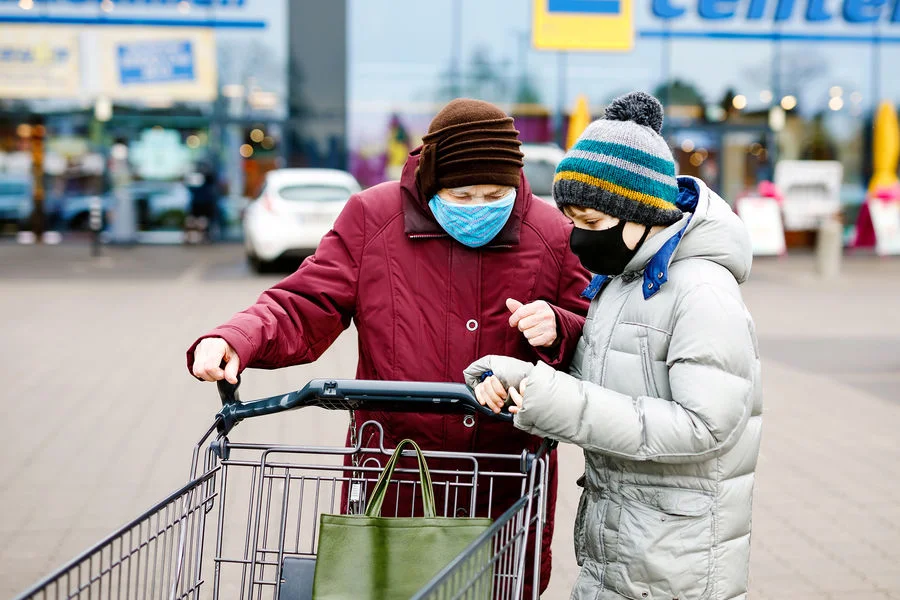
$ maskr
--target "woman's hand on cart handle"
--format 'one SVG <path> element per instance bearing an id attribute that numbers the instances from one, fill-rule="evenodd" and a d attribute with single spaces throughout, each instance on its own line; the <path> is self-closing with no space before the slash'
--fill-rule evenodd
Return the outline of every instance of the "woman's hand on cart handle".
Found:
<path id="1" fill-rule="evenodd" d="M 238 376 L 240 365 L 240 360 L 237 353 L 222 337 L 211 337 L 203 340 L 198 344 L 194 352 L 194 363 L 191 371 L 195 377 L 203 381 L 214 382 L 223 379 L 234 385 L 238 384 Z"/>

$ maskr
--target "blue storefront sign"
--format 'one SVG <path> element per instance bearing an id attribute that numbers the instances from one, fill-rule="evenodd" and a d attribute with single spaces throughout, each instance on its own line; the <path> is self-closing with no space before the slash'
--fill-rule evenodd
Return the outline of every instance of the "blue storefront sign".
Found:
<path id="1" fill-rule="evenodd" d="M 900 2 L 889 2 L 889 0 L 843 0 L 838 6 L 836 10 L 831 7 L 834 3 L 827 0 L 653 0 L 652 6 L 653 14 L 661 19 L 677 19 L 692 11 L 703 20 L 718 21 L 742 18 L 752 22 L 757 21 L 770 20 L 778 23 L 788 21 L 799 17 L 810 23 L 825 23 L 842 20 L 852 24 L 860 24 L 881 22 L 900 23 Z M 568 0 L 575 3 L 580 0 Z"/>
<path id="2" fill-rule="evenodd" d="M 194 57 L 194 49 L 191 40 L 153 40 L 118 44 L 116 50 L 119 77 L 121 85 L 173 82 L 189 82 L 195 80 Z"/>
<path id="3" fill-rule="evenodd" d="M 176 7 L 182 0 L 112 0 L 113 5 L 142 7 L 143 6 L 162 6 L 166 5 Z M 73 6 L 88 6 L 93 5 L 98 6 L 103 4 L 104 0 L 33 0 L 34 4 L 42 5 Z M 191 4 L 198 7 L 240 7 L 245 5 L 246 0 L 190 0 Z M 0 4 L 8 4 L 19 3 L 21 0 L 0 0 Z"/>
<path id="4" fill-rule="evenodd" d="M 233 29 L 266 29 L 266 20 L 255 18 L 241 18 L 254 8 L 263 6 L 272 0 L 177 0 L 31 0 L 34 9 L 22 10 L 20 0 L 0 0 L 0 23 L 80 26 L 81 25 L 163 27 L 203 27 Z"/>

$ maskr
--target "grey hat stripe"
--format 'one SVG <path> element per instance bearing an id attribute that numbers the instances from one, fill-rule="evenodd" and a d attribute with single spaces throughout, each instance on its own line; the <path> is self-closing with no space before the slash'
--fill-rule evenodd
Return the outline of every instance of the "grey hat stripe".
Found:
<path id="1" fill-rule="evenodd" d="M 577 158 L 610 165 L 624 169 L 666 185 L 674 186 L 675 182 L 674 178 L 643 166 L 626 160 L 620 157 L 574 149 L 569 151 L 568 157 Z"/>

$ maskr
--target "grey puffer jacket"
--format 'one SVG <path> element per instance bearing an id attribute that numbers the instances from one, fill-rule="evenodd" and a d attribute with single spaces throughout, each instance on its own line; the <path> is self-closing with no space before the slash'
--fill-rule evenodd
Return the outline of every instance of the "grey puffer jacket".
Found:
<path id="1" fill-rule="evenodd" d="M 747 595 L 751 521 L 751 499 L 760 440 L 762 407 L 759 354 L 753 324 L 738 287 L 749 275 L 752 253 L 746 228 L 726 203 L 698 180 L 681 177 L 679 207 L 687 212 L 682 220 L 646 241 L 621 277 L 596 279 L 586 293 L 605 286 L 593 300 L 571 376 L 540 363 L 530 372 L 522 411 L 516 416 L 515 425 L 528 432 L 579 445 L 585 450 L 586 468 L 575 530 L 576 555 L 581 571 L 571 598 L 598 600 L 678 600 L 743 598 Z"/>

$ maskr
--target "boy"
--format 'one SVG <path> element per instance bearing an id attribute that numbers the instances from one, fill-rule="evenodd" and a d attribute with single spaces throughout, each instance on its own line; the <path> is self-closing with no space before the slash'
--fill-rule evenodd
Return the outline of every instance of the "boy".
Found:
<path id="1" fill-rule="evenodd" d="M 747 596 L 752 492 L 761 431 L 760 363 L 753 325 L 738 288 L 750 271 L 751 247 L 745 227 L 729 206 L 702 182 L 689 176 L 676 178 L 673 158 L 661 134 L 663 111 L 658 101 L 645 93 L 633 93 L 613 101 L 604 118 L 591 124 L 556 170 L 553 195 L 558 206 L 575 224 L 569 244 L 584 266 L 597 275 L 584 293 L 593 299 L 570 374 L 506 357 L 486 356 L 464 372 L 479 401 L 497 411 L 510 399 L 516 428 L 583 447 L 587 466 L 579 484 L 584 488 L 575 523 L 576 558 L 582 568 L 571 597 L 577 599 L 733 599 Z M 494 375 L 479 383 L 488 370 Z"/>

